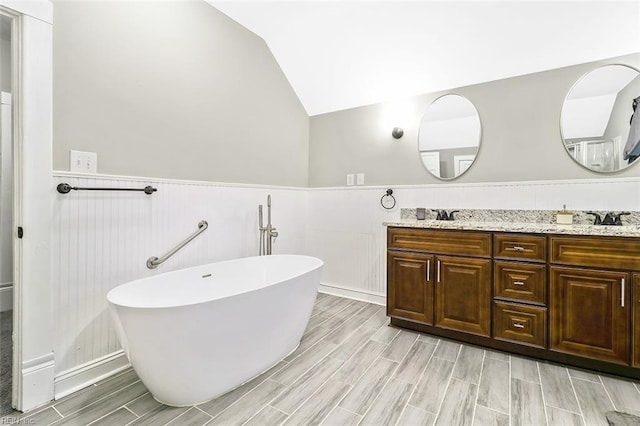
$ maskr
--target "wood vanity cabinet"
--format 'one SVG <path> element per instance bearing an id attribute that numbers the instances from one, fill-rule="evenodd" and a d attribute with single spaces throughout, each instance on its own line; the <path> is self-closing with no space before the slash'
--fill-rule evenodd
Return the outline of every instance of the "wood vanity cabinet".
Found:
<path id="1" fill-rule="evenodd" d="M 498 340 L 541 348 L 545 348 L 547 344 L 547 322 L 546 291 L 547 285 L 546 278 L 547 274 L 546 259 L 546 237 L 541 235 L 501 233 L 494 235 L 494 268 L 493 337 Z"/>
<path id="2" fill-rule="evenodd" d="M 491 310 L 491 260 L 449 256 L 436 256 L 435 312 L 435 325 L 442 328 L 450 329 L 483 336 L 490 336 Z"/>
<path id="3" fill-rule="evenodd" d="M 633 274 L 633 280 L 632 299 L 633 305 L 632 307 L 633 313 L 633 367 L 640 367 L 640 274 Z"/>
<path id="4" fill-rule="evenodd" d="M 392 324 L 481 345 L 640 379 L 640 238 L 618 237 L 557 235 L 388 227 L 388 238 L 388 314 L 392 319 Z"/>
<path id="5" fill-rule="evenodd" d="M 388 275 L 388 292 L 387 315 L 394 317 L 400 317 L 428 324 L 433 324 L 433 290 L 432 267 L 435 256 L 418 253 L 412 253 L 393 250 L 389 250 L 387 255 Z"/>
<path id="6" fill-rule="evenodd" d="M 561 236 L 553 235 L 549 237 L 550 257 L 550 350 L 624 365 L 630 365 L 630 343 L 632 339 L 630 324 L 631 315 L 630 294 L 632 270 L 640 270 L 640 240 L 633 238 L 585 237 Z"/>
<path id="7" fill-rule="evenodd" d="M 628 324 L 630 308 L 624 302 L 626 294 L 622 292 L 624 282 L 629 283 L 629 274 L 624 272 L 591 270 L 552 266 L 550 273 L 550 298 L 551 302 L 550 325 L 550 350 L 628 365 L 628 343 L 629 339 Z"/>
<path id="8" fill-rule="evenodd" d="M 490 336 L 491 314 L 491 234 L 482 232 L 468 232 L 397 228 L 389 227 L 388 232 L 388 282 L 387 289 L 388 303 L 387 312 L 389 316 L 411 320 L 445 329 L 455 330 L 482 336 Z"/>

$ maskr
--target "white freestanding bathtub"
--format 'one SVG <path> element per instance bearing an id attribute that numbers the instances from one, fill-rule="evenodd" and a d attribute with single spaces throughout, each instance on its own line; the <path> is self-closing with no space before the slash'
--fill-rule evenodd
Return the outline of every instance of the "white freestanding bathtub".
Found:
<path id="1" fill-rule="evenodd" d="M 236 387 L 273 366 L 298 346 L 311 314 L 317 292 L 323 261 L 313 257 L 293 255 L 274 255 L 245 258 L 184 269 L 126 283 L 110 291 L 107 296 L 123 348 L 134 369 L 156 400 L 165 404 L 175 406 L 193 405 L 211 399 Z"/>

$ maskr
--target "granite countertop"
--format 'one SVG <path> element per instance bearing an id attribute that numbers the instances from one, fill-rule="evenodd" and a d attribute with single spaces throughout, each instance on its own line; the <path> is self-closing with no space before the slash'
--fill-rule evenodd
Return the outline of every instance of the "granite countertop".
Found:
<path id="1" fill-rule="evenodd" d="M 511 222 L 498 222 L 462 221 L 422 220 L 409 219 L 393 222 L 383 222 L 383 226 L 398 227 L 458 230 L 468 230 L 487 231 L 508 232 L 575 235 L 602 236 L 640 237 L 640 226 L 636 225 L 611 226 L 591 225 L 583 224 L 561 225 L 553 223 Z"/>

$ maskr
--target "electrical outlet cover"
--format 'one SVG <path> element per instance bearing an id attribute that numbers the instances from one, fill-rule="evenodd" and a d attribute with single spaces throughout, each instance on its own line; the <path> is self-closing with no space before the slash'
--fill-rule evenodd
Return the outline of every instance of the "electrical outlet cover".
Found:
<path id="1" fill-rule="evenodd" d="M 357 176 L 357 180 L 356 184 L 359 185 L 364 185 L 364 181 L 365 177 L 364 173 L 358 173 Z"/>
<path id="2" fill-rule="evenodd" d="M 347 174 L 346 177 L 346 183 L 349 187 L 350 186 L 354 185 L 354 174 Z"/>
<path id="3" fill-rule="evenodd" d="M 70 153 L 70 172 L 91 173 L 97 173 L 97 153 L 91 152 L 87 152 L 71 150 Z"/>

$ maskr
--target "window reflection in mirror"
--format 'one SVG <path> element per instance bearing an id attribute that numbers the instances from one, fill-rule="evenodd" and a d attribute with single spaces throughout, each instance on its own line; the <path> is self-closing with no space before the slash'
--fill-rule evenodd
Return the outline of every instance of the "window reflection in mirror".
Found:
<path id="1" fill-rule="evenodd" d="M 424 167 L 437 178 L 446 180 L 455 178 L 465 173 L 474 162 L 479 148 L 481 132 L 481 126 L 478 112 L 470 101 L 461 95 L 449 94 L 438 98 L 428 107 L 421 121 L 418 136 L 418 143 L 419 151 Z"/>
<path id="2" fill-rule="evenodd" d="M 571 89 L 564 100 L 561 115 L 561 133 L 566 150 L 573 159 L 581 165 L 595 172 L 613 172 L 621 170 L 632 164 L 640 155 L 640 112 L 634 113 L 634 104 L 640 100 L 640 71 L 625 65 L 606 65 L 589 72 L 580 78 Z M 630 131 L 635 124 L 636 132 Z"/>

